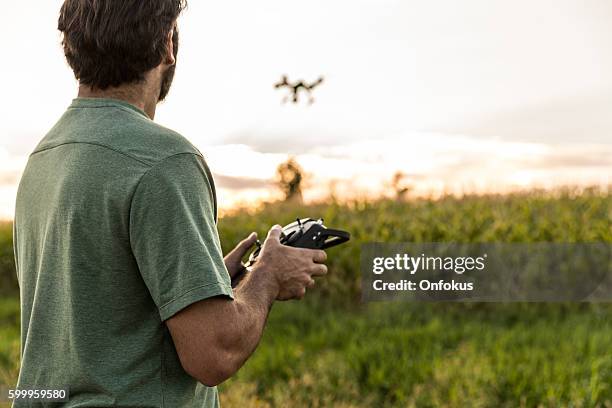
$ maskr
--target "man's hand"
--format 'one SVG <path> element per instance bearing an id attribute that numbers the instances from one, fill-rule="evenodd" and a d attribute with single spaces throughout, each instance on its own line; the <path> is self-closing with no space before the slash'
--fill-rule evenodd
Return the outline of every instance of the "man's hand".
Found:
<path id="1" fill-rule="evenodd" d="M 248 237 L 244 239 L 231 251 L 224 257 L 224 262 L 231 278 L 233 280 L 242 273 L 245 269 L 245 267 L 241 261 L 244 256 L 255 243 L 257 239 L 257 232 L 252 232 Z"/>
<path id="2" fill-rule="evenodd" d="M 234 300 L 219 296 L 205 299 L 188 306 L 166 321 L 182 365 L 186 372 L 202 383 L 209 386 L 217 385 L 234 374 L 254 351 L 262 335 L 267 316 L 274 301 L 303 298 L 306 289 L 314 284 L 313 276 L 325 275 L 327 267 L 321 263 L 327 259 L 324 251 L 289 247 L 280 243 L 281 226 L 275 225 L 270 231 L 257 260 L 234 291 Z M 229 271 L 235 274 L 241 267 L 240 259 L 256 240 L 256 235 L 252 234 L 226 256 L 225 261 Z"/>
<path id="3" fill-rule="evenodd" d="M 307 289 L 315 285 L 314 276 L 321 276 L 327 274 L 327 266 L 322 263 L 326 261 L 327 255 L 323 250 L 319 250 L 289 247 L 281 244 L 279 240 L 281 232 L 281 227 L 275 224 L 269 232 L 257 260 L 252 269 L 254 274 L 265 274 L 272 277 L 277 291 L 276 300 L 302 299 Z"/>

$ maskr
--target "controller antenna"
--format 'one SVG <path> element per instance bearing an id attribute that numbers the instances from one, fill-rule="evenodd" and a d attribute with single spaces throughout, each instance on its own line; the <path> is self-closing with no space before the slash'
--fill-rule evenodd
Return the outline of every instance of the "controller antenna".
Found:
<path id="1" fill-rule="evenodd" d="M 302 226 L 301 221 L 298 216 L 296 219 L 296 221 L 301 231 L 302 229 L 303 231 L 303 226 Z"/>

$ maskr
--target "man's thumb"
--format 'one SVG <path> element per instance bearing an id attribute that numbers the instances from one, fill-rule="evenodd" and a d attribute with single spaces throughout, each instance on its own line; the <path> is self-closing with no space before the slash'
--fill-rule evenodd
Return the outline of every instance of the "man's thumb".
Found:
<path id="1" fill-rule="evenodd" d="M 282 227 L 281 226 L 277 224 L 272 227 L 269 231 L 267 236 L 267 240 L 272 240 L 278 242 L 279 242 L 280 237 L 282 229 Z"/>
<path id="2" fill-rule="evenodd" d="M 248 237 L 243 240 L 239 243 L 239 247 L 244 251 L 246 251 L 251 247 L 252 247 L 257 239 L 257 233 L 255 232 L 251 232 Z"/>

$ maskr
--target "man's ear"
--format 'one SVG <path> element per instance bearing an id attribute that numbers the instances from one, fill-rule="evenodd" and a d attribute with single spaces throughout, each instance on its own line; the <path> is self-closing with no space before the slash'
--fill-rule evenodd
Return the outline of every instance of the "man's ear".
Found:
<path id="1" fill-rule="evenodd" d="M 169 65 L 170 66 L 174 65 L 176 61 L 174 55 L 174 47 L 173 38 L 175 27 L 173 27 L 170 31 L 167 36 L 166 43 L 166 51 L 165 64 Z"/>

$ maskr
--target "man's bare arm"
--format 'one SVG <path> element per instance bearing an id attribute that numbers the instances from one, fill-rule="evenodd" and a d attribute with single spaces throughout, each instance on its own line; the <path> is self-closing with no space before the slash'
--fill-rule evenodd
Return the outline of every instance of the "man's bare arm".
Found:
<path id="1" fill-rule="evenodd" d="M 187 373 L 205 385 L 212 386 L 219 384 L 234 374 L 254 351 L 261 337 L 269 311 L 278 291 L 273 281 L 254 269 L 244 279 L 234 292 L 235 300 L 224 298 L 211 298 L 193 304 L 168 320 L 167 324 L 182 364 Z"/>
<path id="2" fill-rule="evenodd" d="M 186 372 L 202 383 L 209 386 L 217 385 L 233 375 L 244 363 L 254 351 L 261 338 L 267 317 L 274 300 L 300 299 L 304 296 L 306 288 L 314 284 L 313 276 L 324 275 L 327 271 L 326 266 L 321 264 L 326 258 L 325 252 L 318 250 L 301 249 L 284 246 L 279 242 L 280 228 L 276 226 L 270 231 L 255 265 L 234 291 L 234 300 L 223 298 L 211 298 L 197 302 L 181 311 L 166 321 L 182 364 Z"/>

